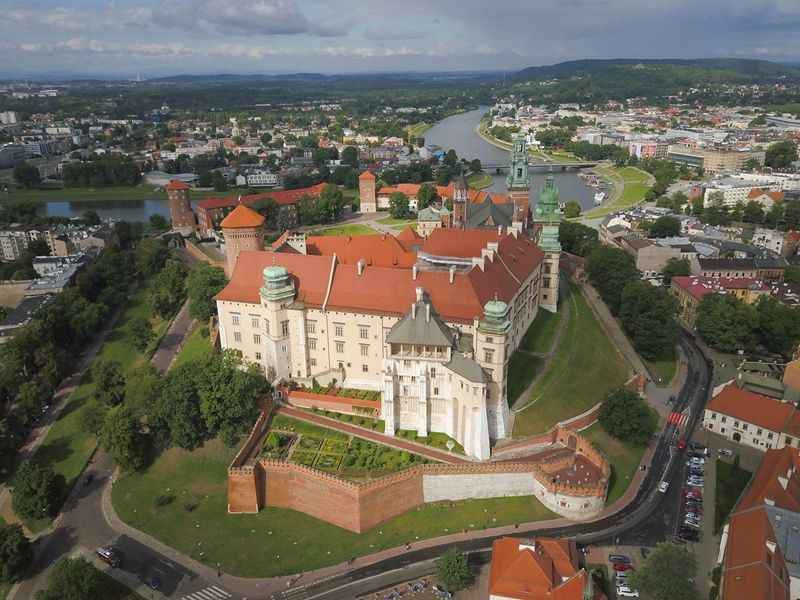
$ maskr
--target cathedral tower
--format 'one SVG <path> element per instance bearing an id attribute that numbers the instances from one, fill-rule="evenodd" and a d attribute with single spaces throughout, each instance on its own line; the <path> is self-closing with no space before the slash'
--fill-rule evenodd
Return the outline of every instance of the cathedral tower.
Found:
<path id="1" fill-rule="evenodd" d="M 179 180 L 173 179 L 165 186 L 172 225 L 172 229 L 179 232 L 184 236 L 188 236 L 195 230 L 195 216 L 191 207 L 189 195 L 190 186 Z"/>
<path id="2" fill-rule="evenodd" d="M 243 251 L 258 251 L 263 250 L 263 234 L 262 229 L 265 219 L 262 215 L 246 206 L 240 204 L 229 214 L 223 220 L 220 225 L 225 242 L 226 265 L 225 270 L 227 277 L 231 279 L 239 254 Z"/>
<path id="3" fill-rule="evenodd" d="M 540 289 L 540 306 L 551 312 L 557 312 L 559 277 L 559 261 L 561 249 L 559 238 L 559 226 L 561 219 L 561 212 L 559 208 L 559 202 L 558 191 L 552 176 L 548 176 L 544 188 L 539 197 L 534 213 L 533 221 L 536 229 L 535 238 L 539 248 L 545 253 Z"/>
<path id="4" fill-rule="evenodd" d="M 530 186 L 528 168 L 528 154 L 525 134 L 519 132 L 514 134 L 512 139 L 513 143 L 510 160 L 509 173 L 507 180 L 507 187 L 510 198 L 514 205 L 514 212 L 512 222 L 521 224 L 523 229 L 528 228 L 530 221 L 530 205 L 529 194 Z"/>
<path id="5" fill-rule="evenodd" d="M 452 201 L 453 207 L 452 227 L 458 229 L 466 229 L 468 225 L 467 212 L 469 201 L 468 187 L 465 179 L 463 175 L 456 178 L 453 182 L 453 197 Z"/>

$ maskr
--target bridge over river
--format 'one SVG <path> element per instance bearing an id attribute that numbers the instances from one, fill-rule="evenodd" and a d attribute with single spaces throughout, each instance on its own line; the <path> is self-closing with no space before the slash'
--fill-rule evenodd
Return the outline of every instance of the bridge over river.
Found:
<path id="1" fill-rule="evenodd" d="M 532 161 L 528 163 L 529 169 L 539 172 L 563 172 L 593 167 L 600 163 L 596 161 L 550 162 Z M 499 174 L 509 169 L 509 163 L 502 163 L 491 162 L 487 163 L 482 163 L 482 167 L 485 172 Z"/>

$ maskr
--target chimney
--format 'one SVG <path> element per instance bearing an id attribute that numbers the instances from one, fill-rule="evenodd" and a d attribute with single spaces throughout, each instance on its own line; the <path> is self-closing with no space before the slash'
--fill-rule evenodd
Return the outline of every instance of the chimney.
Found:
<path id="1" fill-rule="evenodd" d="M 417 307 L 416 303 L 412 303 L 411 311 L 412 313 L 412 319 L 415 319 L 416 317 L 416 307 Z"/>
<path id="2" fill-rule="evenodd" d="M 365 266 L 365 262 L 364 259 L 359 259 L 357 263 L 357 272 L 359 276 L 363 275 L 364 270 Z"/>
<path id="3" fill-rule="evenodd" d="M 416 301 L 420 303 L 423 299 L 424 295 L 424 291 L 422 287 L 416 287 L 415 289 L 416 297 Z"/>
<path id="4" fill-rule="evenodd" d="M 431 303 L 425 303 L 426 313 L 426 322 L 430 322 L 431 311 L 430 304 Z"/>
<path id="5" fill-rule="evenodd" d="M 449 283 L 452 284 L 454 283 L 454 279 L 456 270 L 455 266 L 450 266 L 449 271 Z"/>
<path id="6" fill-rule="evenodd" d="M 498 237 L 501 237 L 502 235 L 502 226 L 500 225 L 498 225 L 497 230 Z"/>
<path id="7" fill-rule="evenodd" d="M 474 257 L 472 258 L 472 262 L 473 266 L 477 265 L 482 271 L 485 270 L 485 260 L 483 256 L 479 256 L 481 257 Z"/>
<path id="8" fill-rule="evenodd" d="M 412 267 L 412 280 L 416 280 L 417 279 L 418 269 L 417 265 L 415 263 Z"/>

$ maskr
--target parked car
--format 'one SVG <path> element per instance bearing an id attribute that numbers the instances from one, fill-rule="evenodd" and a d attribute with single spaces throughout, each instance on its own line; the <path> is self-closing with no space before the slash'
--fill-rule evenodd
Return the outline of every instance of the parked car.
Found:
<path id="1" fill-rule="evenodd" d="M 638 598 L 639 596 L 638 591 L 633 590 L 627 586 L 617 587 L 617 595 L 620 597 L 627 597 Z"/>
<path id="2" fill-rule="evenodd" d="M 658 488 L 659 492 L 664 493 L 666 493 L 669 487 L 669 482 L 665 481 L 661 481 L 659 484 Z"/>
<path id="3" fill-rule="evenodd" d="M 632 562 L 629 556 L 623 555 L 613 554 L 608 557 L 609 562 L 614 563 L 620 563 L 629 564 Z"/>
<path id="4" fill-rule="evenodd" d="M 624 571 L 633 570 L 633 566 L 631 564 L 627 563 L 613 563 L 613 569 L 616 571 Z"/>
<path id="5" fill-rule="evenodd" d="M 109 564 L 112 568 L 116 568 L 120 566 L 122 562 L 122 556 L 120 552 L 111 546 L 104 546 L 96 549 L 96 554 L 100 560 Z"/>
<path id="6" fill-rule="evenodd" d="M 718 452 L 720 456 L 727 456 L 729 457 L 733 455 L 733 451 L 728 449 L 719 449 Z"/>
<path id="7" fill-rule="evenodd" d="M 709 456 L 710 452 L 708 448 L 701 444 L 694 442 L 689 443 L 689 447 L 694 454 L 698 454 L 704 456 Z"/>
<path id="8" fill-rule="evenodd" d="M 687 498 L 693 498 L 697 499 L 702 500 L 702 494 L 703 493 L 698 490 L 692 489 L 685 489 L 684 492 L 684 496 Z"/>

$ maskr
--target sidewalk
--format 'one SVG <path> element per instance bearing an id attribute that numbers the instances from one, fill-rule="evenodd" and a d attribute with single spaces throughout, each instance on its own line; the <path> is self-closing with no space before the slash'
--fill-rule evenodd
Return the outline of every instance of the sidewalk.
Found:
<path id="1" fill-rule="evenodd" d="M 193 329 L 195 325 L 195 321 L 189 314 L 189 310 L 190 300 L 187 298 L 170 324 L 169 328 L 160 341 L 158 347 L 151 358 L 151 362 L 156 369 L 163 375 L 171 366 L 181 349 L 189 331 Z"/>

